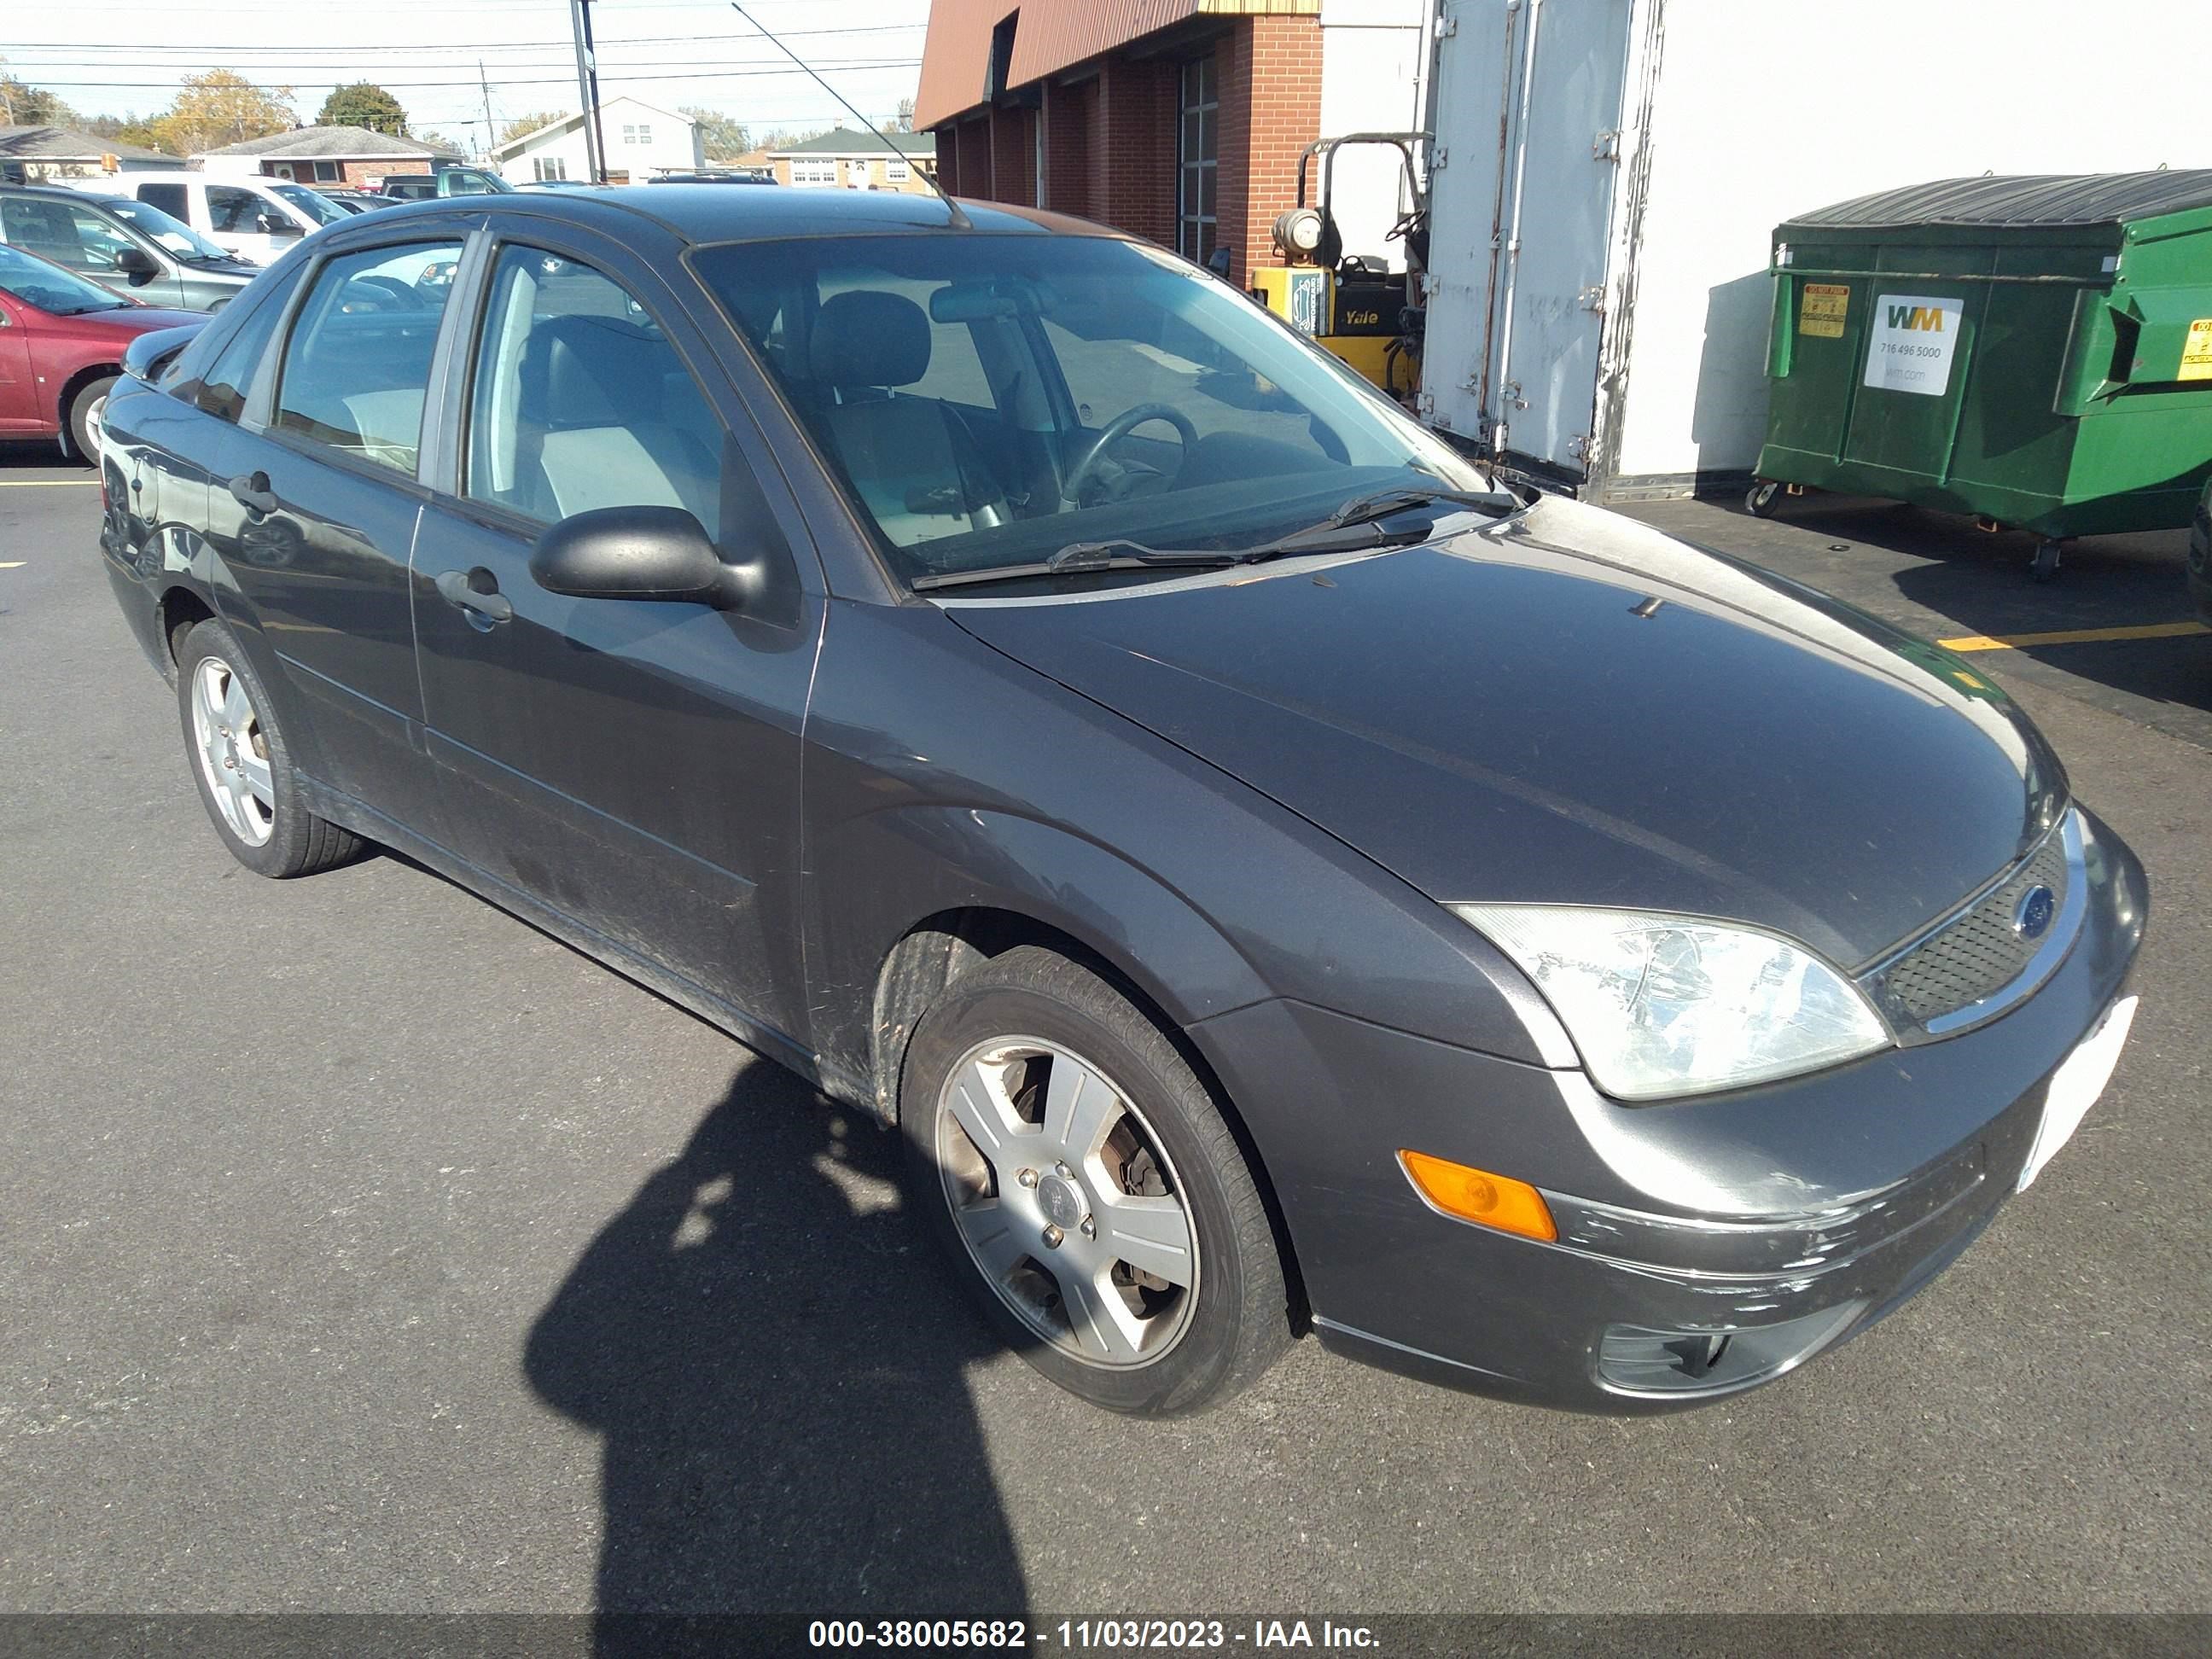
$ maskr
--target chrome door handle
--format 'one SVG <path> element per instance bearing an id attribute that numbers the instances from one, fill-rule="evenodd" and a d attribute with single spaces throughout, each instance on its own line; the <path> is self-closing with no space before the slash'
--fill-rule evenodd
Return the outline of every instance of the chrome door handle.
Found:
<path id="1" fill-rule="evenodd" d="M 471 572 L 451 569 L 435 577 L 435 585 L 441 596 L 456 607 L 492 623 L 504 623 L 511 618 L 514 611 L 510 600 L 497 592 L 495 586 L 489 591 L 481 591 L 471 584 Z"/>
<path id="2" fill-rule="evenodd" d="M 228 489 L 235 500 L 251 512 L 265 514 L 276 512 L 280 503 L 270 486 L 270 480 L 264 472 L 257 471 L 250 476 L 234 477 L 228 481 Z"/>

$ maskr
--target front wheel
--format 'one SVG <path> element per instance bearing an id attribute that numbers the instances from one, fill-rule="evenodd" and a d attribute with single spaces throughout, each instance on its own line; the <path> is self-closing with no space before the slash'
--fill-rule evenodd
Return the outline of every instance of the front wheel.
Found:
<path id="1" fill-rule="evenodd" d="M 194 624 L 179 644 L 177 680 L 183 736 L 202 801 L 225 845 L 239 861 L 258 874 L 281 878 L 311 873 L 348 861 L 362 849 L 359 837 L 309 812 L 301 798 L 288 746 L 264 687 L 226 624 L 211 617 Z"/>
<path id="2" fill-rule="evenodd" d="M 81 388 L 71 398 L 67 417 L 71 448 L 76 459 L 96 467 L 100 462 L 100 422 L 106 401 L 119 377 L 110 375 L 94 380 Z"/>
<path id="3" fill-rule="evenodd" d="M 1764 519 L 1772 517 L 1778 509 L 1783 490 L 1782 485 L 1771 480 L 1755 483 L 1747 494 L 1745 503 L 1747 511 L 1753 516 Z"/>
<path id="4" fill-rule="evenodd" d="M 901 1074 L 900 1108 L 915 1200 L 994 1325 L 1043 1375 L 1093 1404 L 1133 1414 L 1169 1417 L 1214 1405 L 1257 1379 L 1290 1337 L 1284 1273 L 1266 1211 L 1232 1132 L 1176 1048 L 1158 1027 L 1097 975 L 1049 950 L 1021 946 L 959 977 L 918 1024 Z"/>

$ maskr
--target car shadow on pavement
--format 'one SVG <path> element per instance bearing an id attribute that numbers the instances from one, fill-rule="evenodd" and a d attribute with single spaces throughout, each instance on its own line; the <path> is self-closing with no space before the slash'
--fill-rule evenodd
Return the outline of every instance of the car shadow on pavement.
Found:
<path id="1" fill-rule="evenodd" d="M 2201 712 L 2212 708 L 2212 639 L 2196 630 L 2185 577 L 2185 531 L 2082 538 L 2069 544 L 2056 579 L 2038 583 L 2029 572 L 2037 538 L 2019 531 L 1982 532 L 1963 517 L 1864 498 L 1810 494 L 1787 500 L 1768 531 L 1737 510 L 1745 543 L 1728 545 L 1759 563 L 1881 611 L 1881 588 L 1943 621 L 1915 623 L 1916 630 L 1936 639 L 1976 635 L 1997 639 L 2087 630 L 2183 628 L 2172 635 L 2036 643 L 1983 659 L 1999 668 L 2028 659 L 2094 687 L 2177 708 L 2192 729 L 2202 729 Z M 1770 558 L 1758 546 L 1762 538 L 1782 538 L 1783 557 Z"/>
<path id="2" fill-rule="evenodd" d="M 898 1136 L 817 1095 L 769 1061 L 744 1067 L 676 1159 L 654 1173 L 587 1249 L 531 1332 L 524 1359 L 529 1381 L 546 1402 L 603 1436 L 604 1542 L 598 1582 L 599 1652 L 665 1651 L 672 1632 L 640 1613 L 803 1613 L 808 1616 L 1019 1616 L 1026 1593 L 963 1371 L 997 1349 L 897 1200 Z"/>

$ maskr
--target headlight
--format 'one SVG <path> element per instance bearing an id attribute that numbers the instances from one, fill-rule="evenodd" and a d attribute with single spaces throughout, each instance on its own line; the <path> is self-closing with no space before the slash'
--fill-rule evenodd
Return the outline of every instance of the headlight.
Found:
<path id="1" fill-rule="evenodd" d="M 1448 907 L 1483 933 L 1531 977 L 1565 1024 L 1595 1084 L 1616 1098 L 1646 1099 L 1729 1089 L 1816 1069 L 1888 1047 L 1892 1035 L 1854 985 L 1811 952 L 1782 938 L 1729 924 L 1660 913 L 1551 906 L 1457 904 Z"/>

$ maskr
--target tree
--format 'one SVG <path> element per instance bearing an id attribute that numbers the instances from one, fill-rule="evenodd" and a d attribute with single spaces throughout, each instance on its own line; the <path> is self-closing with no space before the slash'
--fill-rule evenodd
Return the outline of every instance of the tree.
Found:
<path id="1" fill-rule="evenodd" d="M 903 98 L 898 101 L 895 117 L 883 124 L 883 131 L 894 133 L 913 132 L 915 103 L 913 98 Z"/>
<path id="2" fill-rule="evenodd" d="M 553 111 L 528 114 L 507 122 L 499 131 L 494 147 L 502 146 L 516 139 L 542 128 L 568 118 L 567 112 Z"/>
<path id="3" fill-rule="evenodd" d="M 745 154 L 752 148 L 750 131 L 746 125 L 728 116 L 703 106 L 682 106 L 680 112 L 696 120 L 705 157 L 709 161 L 727 160 Z"/>
<path id="4" fill-rule="evenodd" d="M 327 96 L 316 118 L 320 125 L 354 125 L 395 137 L 405 137 L 409 127 L 404 108 L 392 93 L 372 82 L 361 82 L 337 88 Z"/>
<path id="5" fill-rule="evenodd" d="M 58 95 L 50 91 L 33 88 L 4 69 L 5 58 L 0 58 L 0 125 L 35 126 L 74 125 L 77 118 L 75 112 Z"/>
<path id="6" fill-rule="evenodd" d="M 298 125 L 290 88 L 262 88 L 232 71 L 218 69 L 184 78 L 180 92 L 167 110 L 149 124 L 164 149 L 188 155 L 232 143 L 290 130 Z"/>

